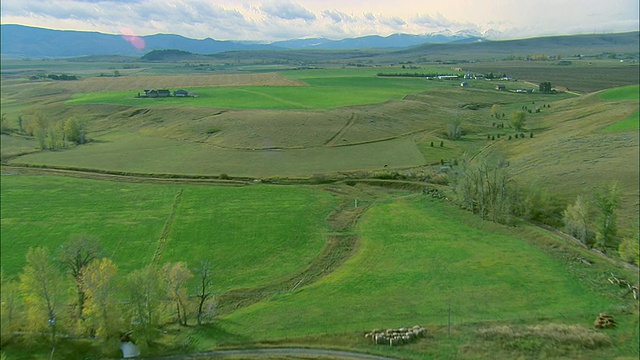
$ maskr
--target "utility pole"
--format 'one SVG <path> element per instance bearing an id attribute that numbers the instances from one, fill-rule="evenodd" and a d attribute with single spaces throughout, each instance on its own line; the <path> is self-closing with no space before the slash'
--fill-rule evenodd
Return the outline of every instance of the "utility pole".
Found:
<path id="1" fill-rule="evenodd" d="M 449 302 L 448 307 L 448 337 L 450 337 L 451 333 L 451 306 Z"/>

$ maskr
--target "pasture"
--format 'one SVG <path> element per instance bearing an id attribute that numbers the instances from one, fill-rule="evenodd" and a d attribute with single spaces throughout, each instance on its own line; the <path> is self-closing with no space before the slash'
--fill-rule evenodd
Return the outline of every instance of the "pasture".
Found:
<path id="1" fill-rule="evenodd" d="M 510 141 L 503 138 L 492 146 L 490 150 L 497 154 L 506 154 L 511 162 L 513 170 L 524 183 L 534 180 L 554 194 L 558 202 L 568 202 L 575 201 L 576 196 L 591 193 L 594 188 L 616 183 L 621 191 L 621 207 L 619 213 L 620 231 L 622 236 L 632 236 L 637 229 L 638 199 L 638 133 L 631 127 L 625 131 L 609 131 L 612 127 L 627 123 L 627 118 L 638 111 L 638 101 L 616 100 L 602 99 L 603 95 L 596 93 L 576 98 L 563 100 L 554 103 L 537 117 L 529 117 L 526 127 L 537 133 L 531 141 Z M 621 92 L 627 96 L 632 95 L 626 87 Z M 621 94 L 620 90 L 615 90 L 613 94 Z"/>
<path id="2" fill-rule="evenodd" d="M 231 74 L 196 74 L 183 63 L 153 64 L 122 70 L 120 77 L 97 77 L 109 63 L 79 64 L 80 82 L 26 81 L 33 72 L 75 69 L 72 63 L 43 61 L 3 69 L 2 102 L 9 123 L 2 135 L 1 257 L 4 275 L 17 276 L 29 246 L 44 245 L 53 250 L 75 235 L 97 236 L 123 275 L 151 262 L 188 261 L 191 265 L 206 256 L 214 264 L 214 293 L 224 299 L 214 323 L 198 328 L 172 328 L 162 337 L 171 353 L 188 341 L 190 352 L 226 347 L 294 345 L 350 349 L 405 358 L 447 358 L 456 353 L 459 358 L 604 358 L 637 356 L 637 303 L 605 280 L 612 271 L 637 283 L 637 274 L 544 230 L 522 223 L 512 228 L 486 222 L 445 202 L 414 191 L 385 189 L 359 184 L 362 178 L 402 176 L 412 183 L 379 182 L 388 186 L 414 187 L 439 176 L 441 163 L 450 165 L 463 156 L 485 156 L 507 160 L 518 183 L 540 183 L 559 212 L 578 195 L 590 194 L 595 187 L 617 181 L 622 195 L 618 216 L 621 237 L 637 232 L 638 196 L 637 139 L 637 85 L 588 95 L 524 93 L 494 90 L 496 81 L 472 80 L 462 89 L 459 80 L 430 80 L 406 77 L 376 77 L 376 73 L 451 72 L 451 66 L 429 65 L 413 70 L 399 67 L 335 67 L 320 69 L 278 69 L 260 63 L 236 66 Z M 468 63 L 470 70 L 521 75 L 518 81 L 506 82 L 509 91 L 519 87 L 534 89 L 541 80 L 583 91 L 627 84 L 634 70 L 626 64 L 576 62 L 564 76 L 558 64 Z M 90 143 L 39 152 L 35 138 L 18 132 L 18 114 L 28 123 L 44 114 L 51 125 L 76 115 L 86 123 Z M 373 329 L 416 325 L 427 325 L 432 337 L 401 348 L 374 346 L 361 335 Z M 523 344 L 522 339 L 487 335 L 531 326 L 587 334 L 585 342 L 557 342 L 546 333 Z M 26 168 L 39 166 L 101 173 L 114 172 L 143 176 L 109 181 L 51 175 Z M 195 98 L 141 99 L 134 96 L 146 88 L 183 88 L 199 95 Z M 510 113 L 525 108 L 542 110 L 527 113 L 526 138 L 508 139 L 517 133 L 509 124 Z M 619 328 L 604 332 L 590 332 L 595 316 L 603 310 L 615 315 Z M 185 177 L 244 178 L 243 186 L 217 186 L 180 178 Z M 344 236 L 352 240 L 347 251 L 333 259 L 326 249 Z M 453 119 L 461 120 L 461 138 L 454 141 L 446 135 Z M 244 291 L 259 293 L 247 303 L 233 297 Z M 155 176 L 176 178 L 174 184 L 151 180 Z M 449 305 L 452 313 L 452 335 L 447 332 Z M 348 183 L 310 184 L 348 178 Z M 604 72 L 589 81 L 593 68 Z M 309 184 L 277 186 L 268 182 Z M 495 104 L 504 116 L 491 114 Z"/>
<path id="3" fill-rule="evenodd" d="M 255 286 L 303 270 L 322 249 L 326 240 L 327 226 L 325 219 L 337 205 L 336 199 L 330 194 L 303 187 L 216 187 L 192 185 L 159 185 L 90 180 L 52 176 L 36 176 L 16 174 L 3 174 L 1 191 L 2 267 L 5 275 L 13 276 L 21 272 L 27 248 L 39 245 L 55 251 L 64 243 L 74 237 L 86 235 L 98 238 L 104 249 L 104 255 L 111 258 L 124 274 L 151 263 L 160 247 L 158 262 L 187 261 L 194 267 L 200 259 L 207 259 L 214 263 L 216 291 L 221 292 L 236 288 Z M 160 238 L 167 225 L 170 229 L 166 239 Z M 178 209 L 170 218 L 174 203 Z"/>
<path id="4" fill-rule="evenodd" d="M 558 258 L 566 249 L 552 256 L 542 244 L 550 241 L 550 234 L 538 234 L 529 227 L 510 228 L 492 225 L 443 203 L 418 196 L 410 196 L 383 201 L 372 206 L 357 223 L 356 231 L 360 238 L 358 252 L 334 272 L 313 284 L 290 293 L 274 295 L 262 302 L 222 318 L 218 326 L 221 333 L 231 334 L 216 341 L 234 341 L 234 337 L 258 343 L 303 336 L 311 339 L 325 336 L 335 339 L 343 336 L 348 344 L 402 358 L 424 358 L 425 354 L 443 356 L 441 345 L 444 340 L 439 338 L 426 347 L 407 346 L 394 349 L 372 345 L 351 335 L 376 328 L 381 329 L 427 324 L 434 330 L 446 327 L 448 322 L 447 311 L 451 305 L 452 321 L 458 332 L 468 325 L 504 323 L 536 323 L 542 319 L 553 322 L 578 324 L 590 328 L 594 311 L 615 311 L 628 302 L 599 292 L 605 284 L 596 285 L 585 281 L 578 274 L 587 270 L 576 262 L 558 263 Z M 626 329 L 611 335 L 619 354 L 633 352 L 634 343 L 624 343 L 625 333 L 634 332 L 630 323 Z M 568 350 L 561 345 L 556 351 L 556 356 Z M 462 342 L 473 342 L 467 334 Z M 434 337 L 447 337 L 440 331 Z M 575 266 L 576 271 L 567 271 Z"/>
<path id="5" fill-rule="evenodd" d="M 263 86 L 244 86 L 243 76 L 236 76 L 240 81 L 217 85 L 217 76 L 213 76 L 209 82 L 216 86 L 179 85 L 190 81 L 183 81 L 172 85 L 168 79 L 154 83 L 153 79 L 139 78 L 131 79 L 137 84 L 143 85 L 139 80 L 145 80 L 144 87 L 140 86 L 129 91 L 110 92 L 106 91 L 82 92 L 75 92 L 68 104 L 98 104 L 102 103 L 132 106 L 199 106 L 228 109 L 329 109 L 348 106 L 379 103 L 393 99 L 400 99 L 409 94 L 454 84 L 460 85 L 454 81 L 440 82 L 426 81 L 422 78 L 395 78 L 377 77 L 366 72 L 352 71 L 351 77 L 331 72 L 321 71 L 314 77 L 296 74 L 293 80 L 275 79 L 271 82 L 272 75 L 266 78 Z M 196 94 L 197 98 L 136 98 L 136 95 L 144 89 L 170 88 L 174 90 L 182 87 Z M 185 78 L 199 79 L 199 76 L 189 76 Z M 251 74 L 250 78 L 258 77 Z M 260 78 L 266 75 L 260 73 Z M 104 88 L 109 88 L 107 83 Z"/>
<path id="6" fill-rule="evenodd" d="M 212 325 L 178 332 L 171 330 L 160 341 L 179 343 L 189 338 L 193 344 L 189 351 L 203 351 L 218 347 L 259 346 L 263 344 L 301 344 L 314 347 L 346 348 L 404 358 L 442 357 L 469 347 L 477 348 L 475 354 L 465 354 L 462 358 L 488 357 L 497 350 L 509 358 L 523 353 L 555 356 L 628 356 L 637 351 L 637 340 L 633 340 L 638 318 L 627 314 L 631 301 L 605 280 L 611 270 L 621 277 L 634 277 L 632 272 L 625 271 L 554 236 L 528 225 L 508 227 L 486 222 L 443 201 L 404 191 L 385 191 L 358 185 L 321 187 L 260 185 L 243 187 L 113 182 L 64 177 L 4 174 L 2 180 L 2 261 L 5 274 L 15 275 L 19 271 L 27 247 L 39 244 L 54 249 L 74 234 L 87 234 L 99 237 L 107 253 L 119 267 L 122 276 L 159 256 L 159 262 L 185 260 L 192 264 L 205 257 L 214 263 L 213 285 L 216 296 L 233 295 L 233 290 L 259 288 L 283 279 L 294 278 L 319 257 L 332 230 L 327 222 L 328 215 L 338 208 L 340 200 L 358 198 L 365 209 L 354 226 L 343 229 L 358 239 L 354 254 L 331 272 L 298 288 L 262 294 L 255 304 L 220 314 Z M 531 348 L 501 348 L 500 342 L 488 342 L 480 337 L 480 330 L 502 325 L 557 324 L 588 332 L 594 317 L 603 310 L 613 314 L 620 326 L 601 335 L 602 343 L 585 348 L 583 343 L 559 343 L 542 335 Z M 430 338 L 399 348 L 373 345 L 361 335 L 371 329 L 419 325 L 427 326 Z M 453 336 L 447 337 L 448 307 L 452 311 Z M 160 235 L 167 226 L 171 227 L 163 244 L 159 243 Z M 586 258 L 594 265 L 588 265 L 577 258 Z"/>

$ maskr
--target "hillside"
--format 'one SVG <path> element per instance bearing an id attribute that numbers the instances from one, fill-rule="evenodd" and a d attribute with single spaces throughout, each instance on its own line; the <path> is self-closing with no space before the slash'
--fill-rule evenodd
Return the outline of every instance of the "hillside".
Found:
<path id="1" fill-rule="evenodd" d="M 635 89 L 635 99 L 619 100 L 607 100 L 602 98 L 603 91 L 576 98 L 555 102 L 538 117 L 530 116 L 525 129 L 537 133 L 535 143 L 500 141 L 493 145 L 494 153 L 501 154 L 509 159 L 522 182 L 533 181 L 554 195 L 558 202 L 572 203 L 578 195 L 588 196 L 595 188 L 617 183 L 621 193 L 619 219 L 624 236 L 632 236 L 637 229 L 640 197 L 638 167 L 639 140 L 637 128 L 638 88 L 636 84 Z M 608 127 L 633 116 L 635 111 L 635 130 L 607 131 Z"/>
<path id="2" fill-rule="evenodd" d="M 141 36 L 126 34 L 119 35 L 80 31 L 46 29 L 12 24 L 1 24 L 2 57 L 72 57 L 94 55 L 114 55 L 139 56 L 152 50 L 175 49 L 200 54 L 211 54 L 229 51 L 236 51 L 302 49 L 322 49 L 326 50 L 367 48 L 372 49 L 399 49 L 426 43 L 467 42 L 479 39 L 477 36 L 463 33 L 415 35 L 403 34 L 394 34 L 386 37 L 378 36 L 369 36 L 339 40 L 319 39 L 298 39 L 269 43 L 238 41 L 222 41 L 209 38 L 203 39 L 193 39 L 174 34 L 160 34 Z"/>
<path id="3" fill-rule="evenodd" d="M 2 56 L 16 58 L 45 57 L 73 57 L 93 55 L 112 55 L 141 56 L 153 50 L 176 49 L 200 55 L 211 55 L 213 59 L 222 59 L 244 61 L 251 59 L 266 61 L 286 60 L 299 62 L 359 59 L 376 59 L 386 62 L 415 61 L 419 58 L 450 61 L 455 60 L 501 59 L 513 56 L 522 56 L 540 54 L 570 56 L 581 55 L 592 56 L 604 54 L 622 54 L 633 59 L 638 59 L 639 32 L 564 36 L 555 36 L 516 40 L 490 41 L 471 34 L 434 34 L 418 35 L 396 34 L 385 37 L 373 36 L 339 40 L 317 39 L 301 39 L 266 44 L 215 40 L 210 38 L 197 40 L 173 34 L 159 34 L 146 36 L 122 35 L 38 28 L 12 24 L 1 24 Z"/>
<path id="4" fill-rule="evenodd" d="M 540 54 L 553 55 L 559 55 L 565 57 L 573 57 L 577 55 L 592 56 L 611 53 L 616 54 L 628 54 L 633 58 L 638 59 L 640 40 L 640 32 L 628 32 L 630 33 L 575 35 L 541 37 L 525 39 L 497 41 L 484 41 L 465 44 L 428 44 L 396 52 L 399 56 L 414 55 L 426 55 L 431 58 L 452 59 L 504 59 L 510 56 L 523 56 Z"/>
<path id="5" fill-rule="evenodd" d="M 136 37 L 128 35 L 104 34 L 105 33 L 64 30 L 55 30 L 11 24 L 2 24 L 0 33 L 2 44 L 1 52 L 3 57 L 18 57 L 22 58 L 41 57 L 48 58 L 85 56 L 90 55 L 112 55 L 141 56 L 152 50 L 169 49 L 175 49 L 197 53 L 205 54 L 236 50 L 274 49 L 274 46 L 257 44 L 247 44 L 229 41 L 220 41 L 209 38 L 198 40 L 172 34 L 160 34 Z"/>
<path id="6" fill-rule="evenodd" d="M 120 358 L 117 338 L 129 330 L 146 358 L 217 356 L 220 349 L 249 349 L 231 358 L 257 358 L 252 348 L 305 348 L 355 351 L 395 359 L 517 359 L 522 358 L 619 359 L 638 358 L 637 268 L 618 259 L 617 241 L 637 235 L 638 203 L 638 64 L 609 58 L 575 58 L 563 66 L 556 61 L 422 62 L 380 66 L 383 61 L 397 61 L 392 51 L 298 50 L 284 52 L 227 52 L 177 61 L 135 61 L 123 64 L 120 57 L 3 61 L 1 160 L 3 304 L 16 312 L 2 311 L 2 349 L 8 360 L 51 359 L 48 339 L 32 336 L 32 325 L 51 326 L 46 312 L 27 314 L 22 290 L 31 288 L 24 279 L 28 248 L 41 245 L 52 253 L 77 236 L 96 238 L 115 267 L 114 286 L 109 302 L 108 331 L 97 332 L 77 315 L 55 316 L 60 335 L 54 358 Z M 499 161 L 511 176 L 506 187 L 517 206 L 544 213 L 545 226 L 516 217 L 505 226 L 460 208 L 450 174 L 464 167 L 467 159 Z M 619 238 L 612 238 L 603 253 L 590 250 L 562 232 L 562 211 L 579 195 L 590 196 L 596 188 L 617 181 L 621 194 L 620 206 L 616 212 Z M 196 275 L 183 283 L 185 325 L 180 325 L 175 306 L 158 285 L 150 297 L 158 305 L 143 314 L 133 303 L 136 292 L 144 288 L 133 282 L 145 265 L 161 266 L 181 262 Z M 465 75 L 467 71 L 519 74 L 508 81 L 412 76 L 415 72 Z M 375 340 L 364 335 L 376 328 L 388 333 L 418 325 L 427 331 L 420 338 Z M 207 282 L 196 273 L 202 260 L 210 261 L 211 298 L 198 302 L 198 286 Z M 608 329 L 594 329 L 594 319 L 605 311 L 618 325 Z M 315 354 L 287 353 L 287 358 L 355 358 L 349 354 Z M 524 127 L 517 132 L 508 120 L 517 110 L 528 110 Z M 320 67 L 278 57 L 286 54 L 325 62 Z M 61 294 L 62 309 L 72 309 L 77 298 L 72 291 Z M 141 97 L 142 89 L 167 89 L 165 97 Z M 542 80 L 569 91 L 539 92 Z M 62 80 L 41 74 L 70 74 L 77 80 Z M 59 289 L 71 289 L 73 278 L 66 277 Z M 258 56 L 269 53 L 273 62 L 238 55 Z M 179 88 L 198 96 L 170 95 Z M 327 60 L 331 53 L 346 57 L 341 60 Z M 195 320 L 206 307 L 202 325 Z M 194 53 L 168 52 L 189 58 Z"/>

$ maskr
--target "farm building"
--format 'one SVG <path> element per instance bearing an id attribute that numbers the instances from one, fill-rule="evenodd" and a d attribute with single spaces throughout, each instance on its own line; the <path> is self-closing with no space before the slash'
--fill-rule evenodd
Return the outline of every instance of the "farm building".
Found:
<path id="1" fill-rule="evenodd" d="M 457 79 L 460 77 L 457 75 L 440 75 L 439 74 L 438 79 L 442 80 L 446 80 Z"/>
<path id="2" fill-rule="evenodd" d="M 163 89 L 159 90 L 151 90 L 145 89 L 144 92 L 144 97 L 156 98 L 159 97 L 166 97 L 171 96 L 171 92 L 168 90 Z"/>
<path id="3" fill-rule="evenodd" d="M 197 95 L 191 92 L 182 89 L 174 91 L 173 93 L 169 90 L 165 89 L 155 90 L 144 89 L 144 94 L 138 93 L 136 97 L 151 98 L 177 97 L 197 97 Z"/>
<path id="4" fill-rule="evenodd" d="M 495 89 L 500 91 L 502 90 L 506 90 L 506 86 L 503 84 L 497 84 L 495 87 Z"/>
<path id="5" fill-rule="evenodd" d="M 189 96 L 189 93 L 185 90 L 182 89 L 174 91 L 173 95 L 177 97 L 184 97 Z"/>

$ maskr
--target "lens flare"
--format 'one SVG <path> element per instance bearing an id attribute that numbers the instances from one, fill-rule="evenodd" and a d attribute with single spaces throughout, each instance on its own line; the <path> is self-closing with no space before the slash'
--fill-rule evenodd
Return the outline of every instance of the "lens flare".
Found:
<path id="1" fill-rule="evenodd" d="M 121 30 L 122 36 L 124 40 L 130 43 L 138 50 L 143 50 L 145 47 L 145 42 L 142 38 L 135 35 L 134 31 L 130 29 L 126 28 Z"/>

